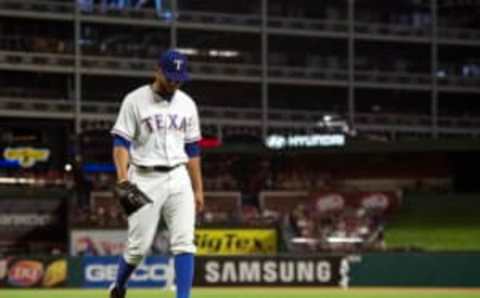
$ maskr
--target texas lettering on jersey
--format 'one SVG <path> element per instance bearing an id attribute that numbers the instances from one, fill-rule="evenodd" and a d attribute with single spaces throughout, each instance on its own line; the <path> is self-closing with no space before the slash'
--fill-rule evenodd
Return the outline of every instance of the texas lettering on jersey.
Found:
<path id="1" fill-rule="evenodd" d="M 162 100 L 157 100 L 154 93 L 149 85 L 145 85 L 129 93 L 123 100 L 117 120 L 111 132 L 132 141 L 133 146 L 130 147 L 130 157 L 133 164 L 146 166 L 151 165 L 164 165 L 168 166 L 186 163 L 189 158 L 184 150 L 185 143 L 196 142 L 201 138 L 201 134 L 197 108 L 195 102 L 185 93 L 178 89 L 169 103 Z"/>
<path id="2" fill-rule="evenodd" d="M 150 133 L 161 130 L 176 130 L 185 132 L 188 126 L 190 126 L 193 120 L 192 116 L 187 118 L 187 117 L 176 114 L 156 114 L 143 119 L 142 118 L 142 123 L 146 125 Z"/>

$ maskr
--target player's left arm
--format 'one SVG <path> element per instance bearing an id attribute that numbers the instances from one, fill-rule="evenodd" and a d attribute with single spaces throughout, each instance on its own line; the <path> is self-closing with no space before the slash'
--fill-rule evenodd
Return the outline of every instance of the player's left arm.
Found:
<path id="1" fill-rule="evenodd" d="M 185 136 L 185 151 L 189 159 L 187 163 L 187 167 L 189 175 L 191 179 L 192 187 L 194 192 L 196 208 L 197 212 L 203 211 L 204 205 L 204 198 L 203 179 L 201 165 L 201 153 L 200 146 L 199 142 L 201 138 L 201 131 L 200 124 L 197 107 L 194 103 L 193 106 L 192 116 L 188 124 Z"/>
<path id="2" fill-rule="evenodd" d="M 186 149 L 187 153 L 190 157 L 187 163 L 187 168 L 189 175 L 191 179 L 192 186 L 194 193 L 195 203 L 197 212 L 203 211 L 204 205 L 204 199 L 203 180 L 201 166 L 201 159 L 199 154 L 194 156 L 190 156 L 189 149 L 187 148 L 195 146 L 199 146 L 197 141 L 194 146 L 193 143 L 186 144 Z M 198 151 L 199 153 L 199 149 L 195 149 Z"/>

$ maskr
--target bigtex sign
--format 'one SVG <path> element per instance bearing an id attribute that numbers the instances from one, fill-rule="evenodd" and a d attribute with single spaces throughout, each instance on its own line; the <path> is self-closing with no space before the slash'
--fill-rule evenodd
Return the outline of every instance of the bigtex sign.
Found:
<path id="1" fill-rule="evenodd" d="M 206 229 L 197 229 L 195 235 L 195 242 L 197 246 L 197 255 L 234 255 L 257 254 L 271 254 L 277 252 L 277 233 L 275 229 Z"/>

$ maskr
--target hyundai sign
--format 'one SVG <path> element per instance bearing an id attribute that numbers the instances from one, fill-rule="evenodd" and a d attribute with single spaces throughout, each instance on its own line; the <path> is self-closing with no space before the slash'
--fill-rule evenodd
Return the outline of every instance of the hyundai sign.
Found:
<path id="1" fill-rule="evenodd" d="M 346 142 L 346 137 L 342 134 L 311 134 L 307 135 L 291 135 L 287 136 L 277 135 L 271 135 L 267 137 L 265 143 L 268 148 L 275 149 L 311 147 L 325 147 L 340 146 L 344 146 Z"/>

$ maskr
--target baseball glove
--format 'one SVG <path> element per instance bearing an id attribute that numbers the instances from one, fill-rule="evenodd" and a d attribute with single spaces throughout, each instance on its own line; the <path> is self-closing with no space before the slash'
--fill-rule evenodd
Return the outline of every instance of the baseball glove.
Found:
<path id="1" fill-rule="evenodd" d="M 116 185 L 115 190 L 116 195 L 127 216 L 129 216 L 147 204 L 153 203 L 153 201 L 143 192 L 134 184 L 128 181 L 124 181 Z"/>

